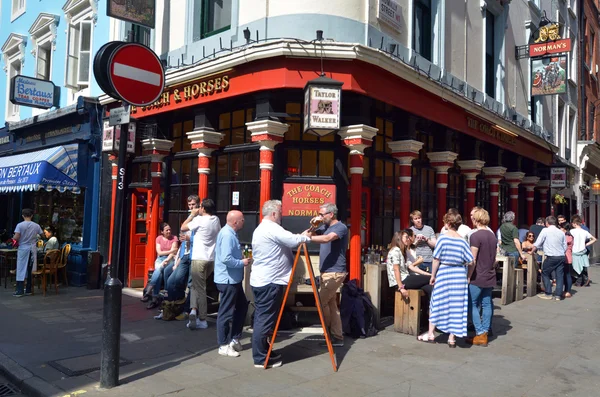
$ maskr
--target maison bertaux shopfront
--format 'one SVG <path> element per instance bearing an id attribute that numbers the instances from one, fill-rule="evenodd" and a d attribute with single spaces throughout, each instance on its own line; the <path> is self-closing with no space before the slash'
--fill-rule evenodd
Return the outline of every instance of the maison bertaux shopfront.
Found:
<path id="1" fill-rule="evenodd" d="M 229 209 L 237 209 L 245 213 L 245 227 L 239 234 L 242 245 L 250 244 L 252 233 L 259 222 L 262 203 L 269 199 L 283 199 L 283 226 L 295 232 L 305 230 L 321 202 L 335 202 L 339 209 L 338 218 L 348 224 L 351 233 L 348 266 L 351 278 L 362 278 L 361 247 L 387 246 L 394 232 L 408 225 L 411 210 L 420 209 L 425 222 L 439 231 L 442 217 L 448 207 L 455 207 L 465 214 L 476 204 L 490 210 L 494 230 L 498 225 L 499 215 L 510 209 L 516 212 L 520 223 L 532 224 L 535 217 L 548 215 L 548 167 L 552 162 L 552 146 L 541 138 L 463 97 L 445 89 L 442 100 L 440 85 L 419 75 L 414 69 L 376 49 L 344 43 L 323 44 L 324 72 L 327 77 L 343 83 L 341 98 L 341 129 L 323 137 L 304 132 L 304 86 L 321 75 L 321 53 L 294 41 L 280 41 L 246 47 L 243 53 L 233 53 L 199 65 L 166 72 L 167 87 L 161 99 L 151 106 L 131 109 L 131 116 L 137 120 L 138 132 L 150 131 L 138 139 L 135 158 L 130 161 L 129 242 L 129 266 L 124 276 L 130 286 L 142 286 L 154 262 L 153 247 L 146 251 L 146 242 L 156 238 L 160 221 L 166 220 L 176 232 L 188 213 L 186 199 L 191 193 L 214 199 L 222 224 Z M 334 109 L 317 109 L 318 117 L 331 117 L 339 103 L 332 102 Z M 309 246 L 310 251 L 316 253 L 319 247 Z"/>

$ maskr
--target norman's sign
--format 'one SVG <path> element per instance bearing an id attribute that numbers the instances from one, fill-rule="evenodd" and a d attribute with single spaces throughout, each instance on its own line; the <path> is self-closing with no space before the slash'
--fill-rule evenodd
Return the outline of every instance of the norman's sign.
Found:
<path id="1" fill-rule="evenodd" d="M 51 81 L 37 79 L 20 75 L 17 75 L 11 79 L 10 100 L 13 104 L 45 109 L 47 109 L 58 105 L 60 92 Z"/>
<path id="2" fill-rule="evenodd" d="M 282 199 L 282 216 L 301 216 L 313 217 L 318 215 L 319 207 L 325 203 L 336 203 L 335 185 L 319 184 L 304 184 L 284 183 L 284 193 Z"/>

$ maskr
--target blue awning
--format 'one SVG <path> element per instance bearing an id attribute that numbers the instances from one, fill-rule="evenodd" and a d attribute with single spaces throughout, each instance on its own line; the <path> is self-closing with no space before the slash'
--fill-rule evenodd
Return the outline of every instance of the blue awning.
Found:
<path id="1" fill-rule="evenodd" d="M 0 193 L 5 192 L 37 191 L 41 189 L 49 191 L 55 189 L 61 192 L 70 190 L 74 193 L 81 193 L 77 180 L 77 169 L 78 147 L 77 143 L 45 149 L 40 151 L 4 157 L 0 157 Z"/>

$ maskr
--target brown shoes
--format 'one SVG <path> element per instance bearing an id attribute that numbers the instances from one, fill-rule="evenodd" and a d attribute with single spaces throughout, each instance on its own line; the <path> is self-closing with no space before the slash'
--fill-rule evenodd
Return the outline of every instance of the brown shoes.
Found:
<path id="1" fill-rule="evenodd" d="M 486 331 L 484 334 L 478 335 L 473 338 L 468 338 L 466 339 L 466 343 L 474 345 L 478 345 L 480 346 L 487 347 L 488 345 L 488 334 Z"/>

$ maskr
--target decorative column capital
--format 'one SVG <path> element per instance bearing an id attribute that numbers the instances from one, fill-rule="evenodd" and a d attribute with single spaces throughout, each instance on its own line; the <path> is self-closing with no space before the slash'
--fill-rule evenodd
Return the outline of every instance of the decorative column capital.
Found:
<path id="1" fill-rule="evenodd" d="M 525 176 L 525 173 L 521 172 L 508 172 L 504 174 L 505 181 L 509 184 L 512 189 L 517 188 L 522 181 Z"/>
<path id="2" fill-rule="evenodd" d="M 550 186 L 550 180 L 539 180 L 536 185 L 536 187 L 542 190 L 542 189 L 546 189 L 547 190 Z"/>
<path id="3" fill-rule="evenodd" d="M 142 153 L 145 155 L 150 155 L 152 159 L 152 162 L 162 162 L 165 156 L 169 154 L 174 144 L 171 140 L 152 138 L 141 140 L 142 148 Z"/>
<path id="4" fill-rule="evenodd" d="M 431 166 L 435 168 L 437 173 L 441 173 L 443 174 L 447 173 L 448 169 L 454 165 L 454 162 L 458 156 L 458 154 L 450 151 L 443 151 L 441 152 L 430 152 L 426 153 L 426 154 L 430 161 Z"/>
<path id="5" fill-rule="evenodd" d="M 540 179 L 539 177 L 533 176 L 527 176 L 523 178 L 521 183 L 523 184 L 528 192 L 533 192 Z"/>
<path id="6" fill-rule="evenodd" d="M 220 133 L 209 127 L 199 127 L 192 130 L 193 131 L 186 132 L 186 135 L 191 142 L 191 147 L 199 152 L 199 157 L 202 156 L 210 157 L 212 152 L 220 147 L 220 143 L 224 136 L 224 134 Z"/>
<path id="7" fill-rule="evenodd" d="M 261 144 L 260 150 L 268 150 L 273 151 L 275 146 L 279 143 L 283 142 L 285 133 L 289 130 L 289 125 L 281 122 L 270 120 L 260 120 L 246 123 L 247 130 L 251 132 L 252 142 L 257 142 Z"/>
<path id="8" fill-rule="evenodd" d="M 479 160 L 464 160 L 462 161 L 456 161 L 461 170 L 461 174 L 465 175 L 467 180 L 475 180 L 476 178 L 481 172 L 486 162 Z"/>
<path id="9" fill-rule="evenodd" d="M 482 170 L 486 179 L 491 183 L 494 184 L 498 184 L 501 179 L 503 179 L 507 169 L 505 167 L 495 166 L 493 167 L 483 167 Z"/>
<path id="10" fill-rule="evenodd" d="M 362 124 L 357 125 L 353 125 L 342 127 L 338 133 L 342 140 L 344 145 L 350 149 L 350 155 L 363 155 L 365 148 L 372 145 L 373 138 L 376 136 L 378 129 L 373 127 Z"/>
<path id="11" fill-rule="evenodd" d="M 411 165 L 414 159 L 418 158 L 419 153 L 423 146 L 423 142 L 418 141 L 414 140 L 404 140 L 400 141 L 392 141 L 388 142 L 388 146 L 392 152 L 392 156 L 398 160 L 401 165 Z"/>

